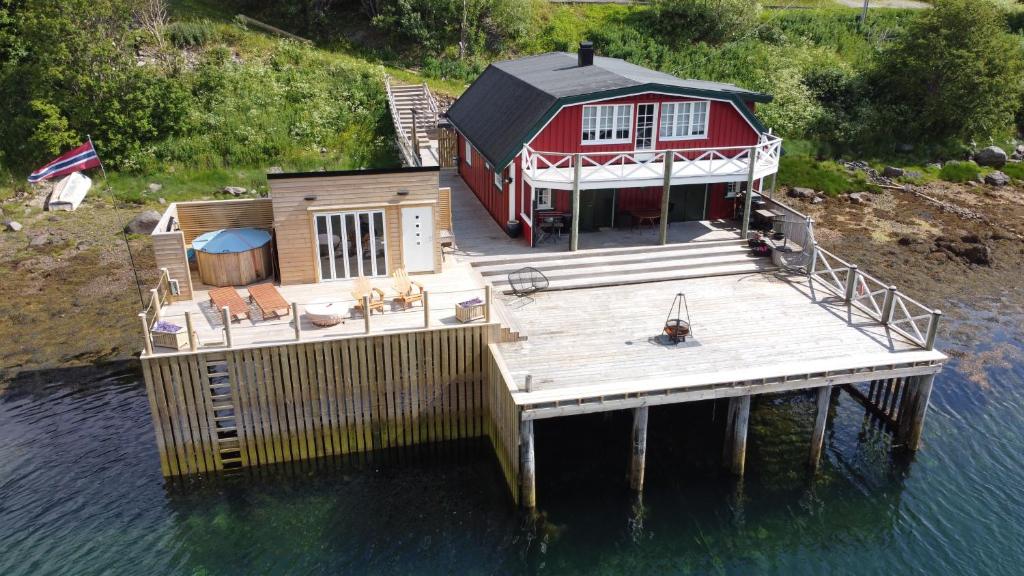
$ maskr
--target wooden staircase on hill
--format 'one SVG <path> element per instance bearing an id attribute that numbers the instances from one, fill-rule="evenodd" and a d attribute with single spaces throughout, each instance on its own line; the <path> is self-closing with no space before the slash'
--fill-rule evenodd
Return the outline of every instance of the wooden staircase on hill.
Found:
<path id="1" fill-rule="evenodd" d="M 439 114 L 438 103 L 426 84 L 411 85 L 395 84 L 391 77 L 386 77 L 385 82 L 392 118 L 396 133 L 396 137 L 404 166 L 438 166 L 438 120 Z"/>

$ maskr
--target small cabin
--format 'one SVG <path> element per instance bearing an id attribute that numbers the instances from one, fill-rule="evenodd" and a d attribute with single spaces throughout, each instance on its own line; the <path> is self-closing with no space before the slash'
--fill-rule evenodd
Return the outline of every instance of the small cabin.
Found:
<path id="1" fill-rule="evenodd" d="M 592 44 L 583 42 L 577 54 L 557 52 L 493 63 L 447 111 L 448 120 L 457 134 L 458 172 L 494 219 L 513 236 L 521 234 L 531 245 L 544 218 L 568 218 L 573 232 L 632 226 L 645 217 L 672 222 L 740 219 L 744 203 L 738 200 L 750 184 L 757 195 L 765 180 L 777 172 L 781 143 L 761 122 L 755 112 L 757 104 L 771 102 L 772 96 L 723 83 L 683 79 L 617 59 L 595 56 Z"/>
<path id="2" fill-rule="evenodd" d="M 269 198 L 183 202 L 170 204 L 152 235 L 157 267 L 168 269 L 179 298 L 189 298 L 201 286 L 241 285 L 274 278 L 282 285 L 319 283 L 361 277 L 387 277 L 400 267 L 411 273 L 433 273 L 441 271 L 442 257 L 439 236 L 450 211 L 448 191 L 438 189 L 438 168 L 389 169 L 268 174 Z M 212 262 L 213 255 L 202 253 L 214 233 L 240 230 L 262 232 L 219 245 L 232 247 L 230 255 L 218 248 L 217 262 Z M 226 269 L 238 278 L 223 278 Z"/>

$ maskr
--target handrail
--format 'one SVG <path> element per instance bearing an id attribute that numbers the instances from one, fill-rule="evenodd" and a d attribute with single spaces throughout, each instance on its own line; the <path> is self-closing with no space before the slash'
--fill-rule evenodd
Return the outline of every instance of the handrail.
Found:
<path id="1" fill-rule="evenodd" d="M 385 75 L 385 85 L 388 102 L 394 126 L 396 130 L 396 138 L 400 150 L 407 164 L 411 166 L 420 166 L 420 159 L 418 153 L 415 151 L 402 123 L 400 114 L 395 103 L 395 99 L 391 85 L 390 76 Z"/>
<path id="2" fill-rule="evenodd" d="M 812 287 L 816 284 L 837 296 L 841 297 L 849 308 L 856 308 L 874 320 L 878 321 L 915 344 L 929 350 L 933 350 L 942 311 L 928 307 L 899 291 L 895 286 L 887 285 L 879 279 L 859 270 L 856 265 L 845 261 L 814 243 L 811 264 L 808 270 L 808 281 Z"/>

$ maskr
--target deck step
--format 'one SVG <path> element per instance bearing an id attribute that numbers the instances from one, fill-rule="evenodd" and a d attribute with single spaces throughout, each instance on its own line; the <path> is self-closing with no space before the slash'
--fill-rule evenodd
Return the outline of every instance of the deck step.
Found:
<path id="1" fill-rule="evenodd" d="M 751 257 L 748 246 L 737 244 L 717 244 L 703 247 L 632 253 L 605 253 L 564 258 L 549 258 L 525 263 L 515 262 L 499 264 L 475 265 L 474 267 L 483 277 L 505 274 L 524 265 L 529 265 L 547 274 L 554 271 L 599 269 L 610 266 L 623 267 L 663 266 L 697 262 L 709 262 L 713 259 L 743 259 Z"/>
<path id="2" fill-rule="evenodd" d="M 600 257 L 613 257 L 624 256 L 633 254 L 652 255 L 665 252 L 678 252 L 682 253 L 694 250 L 705 250 L 713 247 L 736 246 L 746 246 L 746 241 L 738 239 L 706 240 L 674 244 L 584 249 L 573 252 L 565 251 L 543 252 L 539 251 L 508 255 L 502 255 L 489 258 L 482 258 L 471 260 L 471 264 L 476 268 L 492 265 L 519 263 L 526 265 L 555 260 L 567 260 Z"/>
<path id="3" fill-rule="evenodd" d="M 588 275 L 551 279 L 548 290 L 563 290 L 614 286 L 632 284 L 690 279 L 717 276 L 760 273 L 778 270 L 769 259 L 763 258 L 754 261 L 722 264 L 689 268 L 673 268 L 648 272 Z M 492 281 L 495 288 L 505 293 L 512 293 L 506 278 Z"/>

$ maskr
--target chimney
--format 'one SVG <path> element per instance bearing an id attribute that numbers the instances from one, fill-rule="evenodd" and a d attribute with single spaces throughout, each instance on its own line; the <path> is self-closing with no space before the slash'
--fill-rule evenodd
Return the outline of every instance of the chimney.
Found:
<path id="1" fill-rule="evenodd" d="M 590 41 L 583 41 L 579 43 L 578 60 L 578 67 L 592 66 L 594 61 L 594 54 L 593 43 Z"/>

